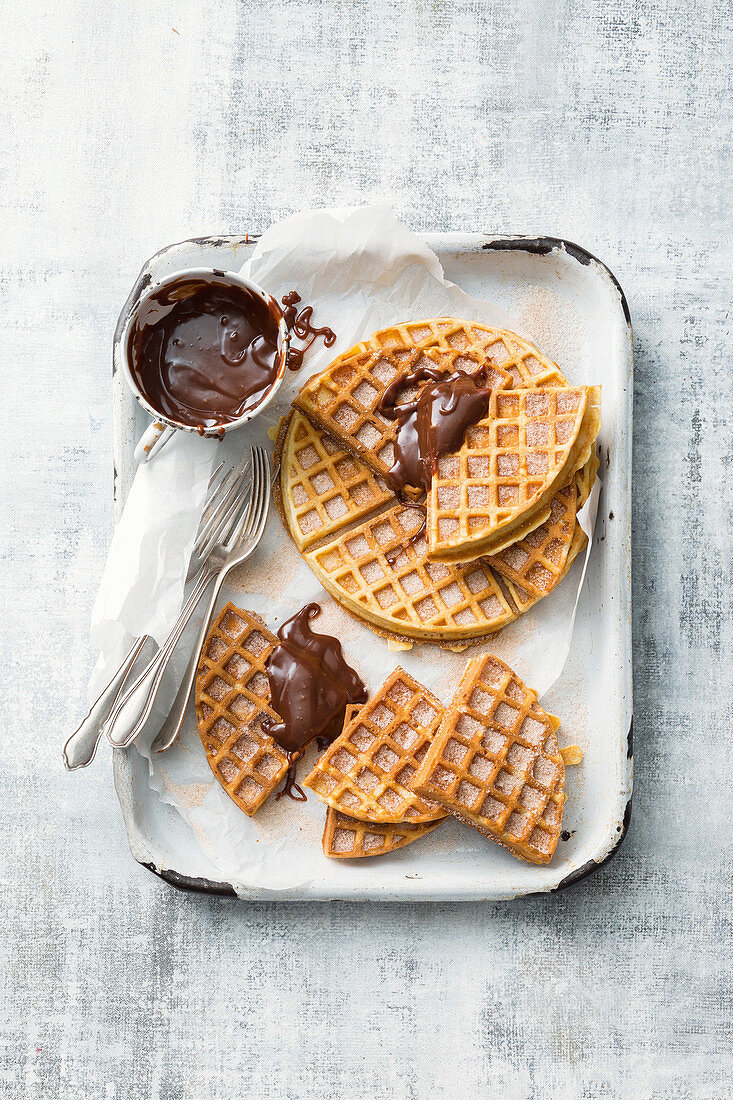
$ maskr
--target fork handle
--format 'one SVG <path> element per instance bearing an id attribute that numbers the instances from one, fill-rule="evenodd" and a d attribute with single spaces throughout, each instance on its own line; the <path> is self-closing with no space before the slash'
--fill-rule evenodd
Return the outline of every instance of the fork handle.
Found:
<path id="1" fill-rule="evenodd" d="M 203 618 L 197 638 L 174 703 L 152 746 L 155 751 L 161 753 L 167 750 L 174 742 L 182 724 L 190 693 L 194 683 L 203 645 L 208 632 L 210 621 L 223 583 L 228 571 L 223 570 L 217 577 L 210 599 L 207 611 Z"/>
<path id="2" fill-rule="evenodd" d="M 125 748 L 138 735 L 150 714 L 165 671 L 182 634 L 214 574 L 212 570 L 204 568 L 177 621 L 162 647 L 130 688 L 115 705 L 104 727 L 107 738 L 114 748 Z"/>
<path id="3" fill-rule="evenodd" d="M 150 636 L 144 635 L 134 641 L 119 667 L 90 709 L 85 718 L 67 740 L 62 750 L 65 767 L 70 771 L 88 766 L 94 758 L 99 742 L 103 735 L 103 726 L 117 697 L 138 657 Z"/>

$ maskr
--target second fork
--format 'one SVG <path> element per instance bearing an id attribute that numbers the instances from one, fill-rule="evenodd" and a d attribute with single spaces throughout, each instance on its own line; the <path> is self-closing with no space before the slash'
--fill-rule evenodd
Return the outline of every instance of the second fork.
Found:
<path id="1" fill-rule="evenodd" d="M 126 747 L 138 736 L 150 715 L 166 669 L 186 626 L 211 581 L 216 580 L 211 599 L 215 601 L 226 574 L 249 555 L 259 542 L 266 518 L 269 501 L 269 470 L 264 450 L 256 446 L 252 450 L 252 483 L 247 507 L 242 512 L 242 500 L 233 503 L 229 523 L 216 544 L 208 548 L 208 558 L 179 618 L 165 644 L 132 686 L 117 702 L 105 725 L 106 737 L 115 748 Z M 250 546 L 251 535 L 259 530 L 256 542 Z M 265 491 L 266 504 L 263 517 L 263 487 Z"/>

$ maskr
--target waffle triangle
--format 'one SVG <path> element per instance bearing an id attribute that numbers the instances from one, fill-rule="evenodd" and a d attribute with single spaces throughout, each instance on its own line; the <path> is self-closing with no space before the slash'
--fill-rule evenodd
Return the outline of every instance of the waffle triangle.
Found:
<path id="1" fill-rule="evenodd" d="M 358 455 L 377 473 L 383 476 L 392 468 L 396 423 L 386 421 L 376 410 L 386 388 L 400 375 L 415 369 L 423 361 L 448 371 L 460 369 L 471 373 L 489 364 L 487 384 L 496 389 L 517 386 L 564 386 L 566 382 L 556 365 L 530 344 L 514 334 L 495 328 L 454 318 L 437 318 L 394 325 L 379 331 L 340 356 L 322 372 L 305 383 L 294 403 L 315 423 L 323 427 L 348 450 Z M 406 390 L 399 400 L 410 400 L 418 390 Z"/>
<path id="2" fill-rule="evenodd" d="M 391 500 L 393 496 L 382 480 L 325 432 L 311 424 L 301 412 L 294 411 L 289 419 L 281 450 L 280 490 L 283 509 L 288 527 L 299 550 L 303 550 Z"/>
<path id="3" fill-rule="evenodd" d="M 440 821 L 421 824 L 403 823 L 380 823 L 360 821 L 328 807 L 322 840 L 324 855 L 334 858 L 348 859 L 389 854 L 416 841 L 437 827 Z"/>
<path id="4" fill-rule="evenodd" d="M 426 754 L 443 716 L 443 707 L 429 692 L 402 669 L 398 667 L 326 750 L 303 783 L 334 809 L 363 821 L 421 824 L 444 818 L 445 812 L 412 791 L 412 780 Z"/>
<path id="5" fill-rule="evenodd" d="M 212 625 L 202 648 L 195 688 L 195 708 L 199 732 L 209 764 L 216 778 L 229 796 L 248 816 L 253 815 L 276 789 L 288 769 L 287 755 L 262 728 L 262 719 L 279 717 L 269 705 L 270 693 L 265 664 L 277 641 L 256 615 L 228 603 L 221 611 Z"/>
<path id="6" fill-rule="evenodd" d="M 575 479 L 568 484 L 555 495 L 550 504 L 550 515 L 546 521 L 522 539 L 487 559 L 491 567 L 535 597 L 540 598 L 552 591 L 562 577 L 575 530 L 577 490 Z"/>
<path id="7" fill-rule="evenodd" d="M 525 613 L 548 592 L 538 594 L 536 589 L 531 591 L 526 587 L 522 581 L 511 579 L 508 575 L 504 575 L 501 579 L 510 597 L 511 603 L 519 615 Z M 563 567 L 550 591 L 554 589 L 566 575 L 578 555 L 583 551 L 587 544 L 587 536 L 576 520 L 572 538 Z M 523 541 L 516 545 L 525 545 Z"/>
<path id="8" fill-rule="evenodd" d="M 537 696 L 498 658 L 488 655 L 470 661 L 413 784 L 416 791 L 492 839 L 519 858 L 539 865 L 550 862 L 559 839 L 564 800 L 564 767 L 556 736 L 557 722 L 537 703 Z"/>
<path id="9" fill-rule="evenodd" d="M 442 456 L 432 482 L 428 505 L 428 552 L 436 560 L 469 560 L 483 553 L 496 553 L 529 533 L 549 517 L 552 497 L 588 460 L 601 421 L 598 411 L 599 391 L 594 386 L 558 389 L 500 391 L 492 393 L 488 416 L 467 431 L 464 442 L 457 454 Z"/>

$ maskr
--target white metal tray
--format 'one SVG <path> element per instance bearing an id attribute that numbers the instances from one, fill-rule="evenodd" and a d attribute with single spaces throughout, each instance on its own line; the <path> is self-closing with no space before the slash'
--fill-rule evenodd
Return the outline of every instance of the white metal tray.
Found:
<path id="1" fill-rule="evenodd" d="M 564 833 L 551 865 L 540 868 L 521 863 L 492 845 L 491 863 L 470 856 L 434 861 L 429 874 L 423 871 L 415 845 L 388 857 L 351 863 L 324 859 L 323 877 L 294 890 L 280 891 L 221 881 L 214 862 L 202 851 L 185 821 L 149 789 L 147 761 L 134 751 L 115 751 L 114 776 L 132 853 L 137 861 L 177 888 L 250 899 L 496 900 L 566 888 L 588 876 L 612 856 L 624 837 L 630 818 L 632 774 L 631 522 L 631 459 L 633 380 L 630 318 L 624 295 L 612 272 L 582 248 L 554 238 L 493 237 L 481 234 L 425 234 L 449 278 L 473 296 L 494 302 L 516 318 L 572 381 L 603 383 L 603 429 L 600 437 L 603 486 L 588 573 L 578 609 L 572 646 L 562 677 L 562 689 L 579 716 L 569 737 L 581 740 L 586 754 L 581 766 L 568 770 Z M 190 265 L 239 270 L 256 240 L 254 236 L 196 238 L 164 249 L 146 262 L 119 320 L 117 337 L 131 302 L 150 279 Z M 119 516 L 134 475 L 133 449 L 147 421 L 117 373 L 114 378 L 115 514 Z M 565 731 L 565 710 L 557 703 Z"/>

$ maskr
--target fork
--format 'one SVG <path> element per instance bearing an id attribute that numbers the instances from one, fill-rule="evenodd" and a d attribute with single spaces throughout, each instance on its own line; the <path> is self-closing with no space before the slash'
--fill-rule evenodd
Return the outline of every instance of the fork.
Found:
<path id="1" fill-rule="evenodd" d="M 120 694 L 128 680 L 131 672 L 150 639 L 147 634 L 134 640 L 115 673 L 90 708 L 86 716 L 64 744 L 63 757 L 67 770 L 76 770 L 89 765 L 94 758 L 103 732 L 103 726 Z M 203 564 L 212 540 L 218 536 L 228 518 L 233 495 L 241 481 L 247 476 L 249 457 L 236 467 L 231 469 L 217 481 L 224 465 L 222 461 L 210 477 L 206 501 L 191 555 L 186 584 L 198 574 Z"/>
<path id="2" fill-rule="evenodd" d="M 153 742 L 152 748 L 158 753 L 165 752 L 174 742 L 180 730 L 199 664 L 201 652 L 220 590 L 228 572 L 248 558 L 260 542 L 265 528 L 270 502 L 271 476 L 267 459 L 261 448 L 256 448 L 261 452 L 262 468 L 261 481 L 257 482 L 257 466 L 253 480 L 253 514 L 242 533 L 242 544 L 229 560 L 224 564 L 218 576 L 211 596 L 208 610 L 203 620 L 190 658 L 175 700 L 164 723 Z"/>
<path id="3" fill-rule="evenodd" d="M 252 481 L 247 506 L 242 512 L 241 502 L 231 504 L 228 523 L 216 540 L 207 540 L 207 557 L 196 584 L 176 625 L 161 650 L 132 686 L 116 703 L 104 727 L 108 739 L 115 748 L 127 747 L 138 735 L 150 716 L 165 671 L 184 629 L 210 582 L 214 578 L 214 590 L 187 670 L 186 683 L 192 666 L 194 676 L 200 646 L 205 636 L 212 611 L 222 585 L 229 572 L 251 555 L 261 540 L 268 514 L 270 497 L 270 471 L 263 447 L 252 447 Z"/>

